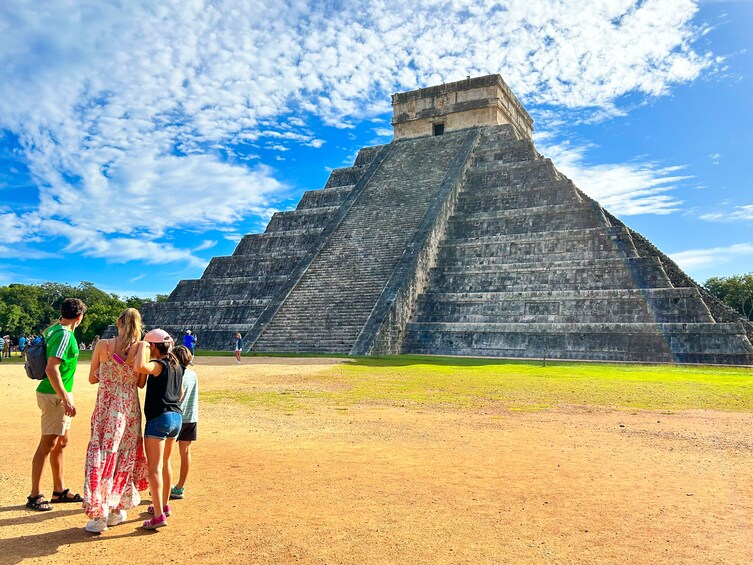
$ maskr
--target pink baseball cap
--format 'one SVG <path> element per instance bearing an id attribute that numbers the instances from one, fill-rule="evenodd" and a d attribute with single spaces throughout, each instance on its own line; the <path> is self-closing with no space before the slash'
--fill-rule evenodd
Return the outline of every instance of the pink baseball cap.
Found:
<path id="1" fill-rule="evenodd" d="M 157 328 L 151 330 L 144 335 L 144 340 L 150 343 L 162 343 L 173 344 L 173 338 L 165 331 L 161 329 Z"/>

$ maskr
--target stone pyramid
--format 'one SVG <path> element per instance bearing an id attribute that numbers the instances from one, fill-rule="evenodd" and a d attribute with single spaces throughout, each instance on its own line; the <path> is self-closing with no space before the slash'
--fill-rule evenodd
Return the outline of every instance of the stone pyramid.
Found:
<path id="1" fill-rule="evenodd" d="M 753 326 L 704 291 L 649 242 L 588 198 L 535 149 L 531 140 L 533 121 L 498 74 L 393 95 L 395 140 L 386 145 L 361 149 L 353 166 L 334 170 L 323 189 L 306 192 L 295 210 L 275 214 L 264 233 L 244 236 L 231 256 L 213 258 L 200 279 L 181 281 L 166 301 L 144 309 L 144 322 L 180 336 L 188 328 L 198 335 L 200 348 L 230 349 L 234 332 L 243 334 L 245 348 L 260 352 L 311 352 L 361 355 L 402 353 L 627 361 L 753 364 Z"/>

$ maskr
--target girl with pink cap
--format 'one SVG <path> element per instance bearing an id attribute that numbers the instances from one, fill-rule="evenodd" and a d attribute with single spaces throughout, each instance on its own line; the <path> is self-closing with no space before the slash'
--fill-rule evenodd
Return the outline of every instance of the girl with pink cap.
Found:
<path id="1" fill-rule="evenodd" d="M 144 337 L 144 341 L 140 342 L 136 357 L 135 367 L 138 372 L 148 375 L 144 406 L 145 420 L 144 443 L 148 466 L 148 478 L 153 505 L 148 509 L 154 516 L 142 524 L 144 529 L 156 529 L 167 525 L 167 518 L 170 514 L 170 508 L 167 503 L 172 482 L 171 469 L 168 463 L 176 439 L 182 427 L 181 405 L 183 368 L 172 353 L 173 339 L 168 333 L 161 329 L 152 329 Z"/>

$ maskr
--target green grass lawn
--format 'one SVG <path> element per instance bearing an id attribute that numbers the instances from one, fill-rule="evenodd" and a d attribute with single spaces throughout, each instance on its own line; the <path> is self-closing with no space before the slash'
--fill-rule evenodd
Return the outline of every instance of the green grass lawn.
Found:
<path id="1" fill-rule="evenodd" d="M 305 383 L 292 390 L 240 391 L 216 391 L 202 397 L 207 401 L 234 400 L 247 404 L 291 410 L 304 408 L 311 403 L 323 403 L 345 408 L 356 403 L 376 403 L 414 407 L 443 405 L 476 409 L 495 404 L 510 410 L 541 410 L 561 405 L 590 405 L 626 409 L 676 410 L 695 409 L 753 412 L 753 369 L 700 366 L 642 365 L 553 362 L 530 362 L 484 359 L 396 356 L 395 357 L 357 358 L 348 363 L 336 365 L 312 378 L 310 386 Z"/>

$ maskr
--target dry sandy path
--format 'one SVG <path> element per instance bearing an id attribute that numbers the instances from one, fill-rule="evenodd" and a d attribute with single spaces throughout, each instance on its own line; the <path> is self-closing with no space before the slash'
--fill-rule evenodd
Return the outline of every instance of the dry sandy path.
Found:
<path id="1" fill-rule="evenodd" d="M 412 408 L 382 405 L 346 407 L 318 405 L 294 413 L 204 402 L 186 500 L 174 502 L 169 528 L 147 533 L 138 528 L 148 501 L 129 513 L 129 521 L 96 537 L 84 531 L 85 516 L 75 505 L 63 505 L 48 513 L 29 512 L 23 506 L 29 485 L 30 460 L 38 438 L 38 417 L 33 384 L 22 375 L 20 366 L 2 363 L 0 373 L 0 563 L 144 563 L 148 562 L 257 563 L 753 563 L 753 414 L 686 411 L 682 413 L 630 412 L 584 407 L 568 407 L 529 413 Z M 305 381 L 311 385 L 333 360 L 256 359 L 238 367 L 227 358 L 201 358 L 196 368 L 204 392 L 215 389 L 274 390 Z M 86 382 L 87 365 L 80 366 L 75 390 L 78 409 L 66 457 L 66 477 L 71 488 L 81 491 L 84 458 L 95 388 Z M 48 495 L 52 486 L 46 469 L 42 488 Z"/>

